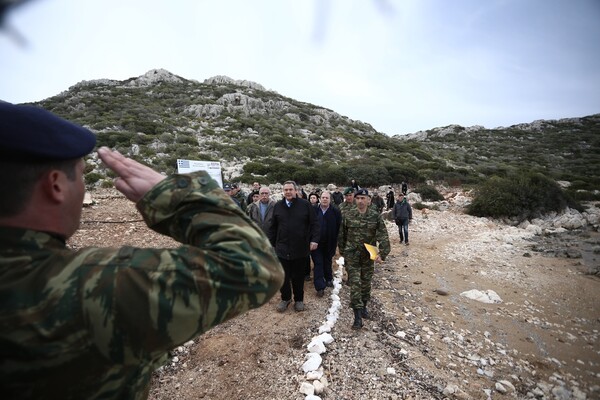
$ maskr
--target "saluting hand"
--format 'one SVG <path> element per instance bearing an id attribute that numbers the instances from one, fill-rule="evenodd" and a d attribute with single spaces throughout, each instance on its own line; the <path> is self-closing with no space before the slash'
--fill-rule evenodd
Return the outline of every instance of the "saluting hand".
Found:
<path id="1" fill-rule="evenodd" d="M 113 151 L 106 147 L 102 147 L 97 150 L 99 156 L 106 166 L 118 175 L 114 182 L 116 189 L 123 193 L 128 199 L 136 203 L 153 187 L 166 177 L 150 168 L 136 161 L 126 157 L 116 151 Z"/>

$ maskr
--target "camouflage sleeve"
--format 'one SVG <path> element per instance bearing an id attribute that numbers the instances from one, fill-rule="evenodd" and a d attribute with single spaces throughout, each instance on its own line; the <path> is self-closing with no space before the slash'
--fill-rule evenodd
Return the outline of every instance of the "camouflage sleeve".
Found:
<path id="1" fill-rule="evenodd" d="M 342 220 L 338 238 L 338 249 L 341 256 L 344 256 L 344 252 L 346 244 L 347 236 L 347 229 L 346 218 L 342 216 Z"/>
<path id="2" fill-rule="evenodd" d="M 283 270 L 265 235 L 218 186 L 204 171 L 187 175 L 174 175 L 164 180 L 151 190 L 137 205 L 148 226 L 156 231 L 170 236 L 184 245 L 171 249 L 146 249 L 126 247 L 119 249 L 93 249 L 85 256 L 82 280 L 83 311 L 90 331 L 100 352 L 115 361 L 126 363 L 155 358 L 172 348 L 224 321 L 267 302 L 281 287 L 283 280 Z"/>
<path id="3" fill-rule="evenodd" d="M 389 239 L 388 231 L 382 216 L 378 213 L 378 220 L 376 234 L 376 239 L 378 243 L 379 253 L 382 260 L 385 260 L 391 251 L 391 247 Z"/>

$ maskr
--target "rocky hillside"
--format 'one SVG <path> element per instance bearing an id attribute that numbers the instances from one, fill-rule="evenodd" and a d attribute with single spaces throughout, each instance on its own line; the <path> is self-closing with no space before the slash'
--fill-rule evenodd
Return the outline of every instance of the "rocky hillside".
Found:
<path id="1" fill-rule="evenodd" d="M 88 127 L 97 133 L 99 144 L 116 148 L 167 173 L 174 171 L 178 158 L 222 161 L 226 180 L 277 182 L 291 178 L 301 183 L 346 183 L 352 178 L 367 186 L 407 181 L 417 184 L 426 180 L 443 181 L 453 184 L 475 183 L 492 175 L 505 175 L 511 172 L 532 169 L 573 184 L 575 189 L 593 190 L 600 188 L 600 115 L 556 121 L 540 121 L 503 128 L 487 129 L 479 126 L 471 127 L 450 126 L 404 136 L 390 137 L 376 131 L 367 123 L 350 119 L 329 109 L 288 98 L 257 83 L 218 76 L 200 82 L 183 78 L 158 68 L 141 76 L 121 81 L 103 79 L 80 82 L 58 95 L 39 102 L 41 106 Z M 87 172 L 88 185 L 102 185 L 105 173 L 91 156 Z"/>
<path id="2" fill-rule="evenodd" d="M 487 129 L 482 126 L 463 127 L 456 125 L 432 129 L 394 138 L 405 141 L 416 141 L 422 144 L 423 148 L 434 157 L 444 159 L 451 165 L 457 168 L 467 168 L 484 176 L 497 175 L 504 176 L 509 173 L 520 170 L 536 171 L 552 177 L 558 181 L 567 181 L 573 183 L 580 189 L 600 189 L 600 113 L 582 118 L 572 118 L 556 120 L 540 120 L 516 125 L 506 128 Z"/>

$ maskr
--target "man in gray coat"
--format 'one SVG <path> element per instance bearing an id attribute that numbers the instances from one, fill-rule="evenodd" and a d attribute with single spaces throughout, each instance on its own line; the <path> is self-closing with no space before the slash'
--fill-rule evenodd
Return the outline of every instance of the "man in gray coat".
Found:
<path id="1" fill-rule="evenodd" d="M 412 209 L 409 203 L 405 198 L 403 193 L 399 193 L 397 202 L 394 204 L 393 208 L 392 217 L 398 227 L 399 231 L 400 243 L 404 242 L 407 246 L 409 245 L 408 234 L 408 227 L 409 223 L 412 219 Z"/>
<path id="2" fill-rule="evenodd" d="M 273 215 L 273 208 L 276 202 L 270 198 L 271 192 L 269 188 L 265 186 L 259 189 L 259 201 L 252 204 L 249 213 L 249 217 L 255 222 L 256 222 L 263 231 L 267 234 L 272 223 Z"/>

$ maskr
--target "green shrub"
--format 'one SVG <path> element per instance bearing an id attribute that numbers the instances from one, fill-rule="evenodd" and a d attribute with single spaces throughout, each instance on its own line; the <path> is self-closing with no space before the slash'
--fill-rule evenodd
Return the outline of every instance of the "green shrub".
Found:
<path id="1" fill-rule="evenodd" d="M 412 205 L 412 208 L 417 210 L 421 210 L 428 207 L 421 202 L 417 202 Z"/>
<path id="2" fill-rule="evenodd" d="M 559 212 L 567 206 L 580 209 L 581 207 L 565 193 L 555 181 L 541 174 L 533 173 L 518 174 L 503 178 L 495 176 L 480 185 L 476 188 L 474 200 L 468 208 L 468 213 L 475 216 L 496 218 L 507 217 L 516 217 L 520 220 L 536 217 L 552 211 Z"/>
<path id="3" fill-rule="evenodd" d="M 593 201 L 600 200 L 600 194 L 585 190 L 579 189 L 581 190 L 572 190 L 570 187 L 566 192 L 573 200 L 581 202 L 584 201 Z"/>
<path id="4" fill-rule="evenodd" d="M 345 185 L 347 182 L 347 177 L 344 168 L 340 166 L 331 164 L 324 164 L 326 165 L 321 165 L 319 169 L 318 168 L 317 181 L 319 183 L 333 183 L 337 185 Z"/>
<path id="5" fill-rule="evenodd" d="M 104 177 L 104 176 L 98 173 L 93 172 L 86 174 L 85 177 L 84 177 L 86 185 L 92 185 Z"/>
<path id="6" fill-rule="evenodd" d="M 346 180 L 354 179 L 362 186 L 378 186 L 389 183 L 391 179 L 386 168 L 382 166 L 365 165 L 349 166 L 347 172 L 348 179 Z"/>
<path id="7" fill-rule="evenodd" d="M 435 187 L 428 185 L 421 185 L 423 186 L 419 186 L 413 191 L 420 194 L 422 199 L 429 201 L 440 201 L 444 200 L 444 198 L 438 191 Z"/>
<path id="8" fill-rule="evenodd" d="M 385 167 L 387 168 L 390 178 L 390 183 L 401 183 L 402 181 L 413 182 L 419 182 L 424 180 L 421 175 L 417 170 L 417 169 L 409 165 L 404 164 L 404 165 L 393 164 Z"/>

